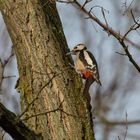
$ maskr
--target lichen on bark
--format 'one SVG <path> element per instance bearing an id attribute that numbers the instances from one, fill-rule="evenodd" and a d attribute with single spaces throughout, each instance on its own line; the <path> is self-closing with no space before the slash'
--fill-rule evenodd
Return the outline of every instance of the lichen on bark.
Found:
<path id="1" fill-rule="evenodd" d="M 73 139 L 80 140 L 84 139 L 87 140 L 93 140 L 94 138 L 93 130 L 91 125 L 89 112 L 86 106 L 86 102 L 83 98 L 81 87 L 82 89 L 82 84 L 81 80 L 78 76 L 73 69 L 69 68 L 68 63 L 71 62 L 72 63 L 71 59 L 65 55 L 68 50 L 67 44 L 64 35 L 61 24 L 56 7 L 56 3 L 44 0 L 17 1 L 9 0 L 0 0 L 0 7 L 2 11 L 4 19 L 13 42 L 18 65 L 19 73 L 20 78 L 18 84 L 18 89 L 21 95 L 21 107 L 23 112 L 33 100 L 38 96 L 38 97 L 32 104 L 28 109 L 28 111 L 22 117 L 24 118 L 43 112 L 57 108 L 63 100 L 61 107 L 62 111 L 60 110 L 50 113 L 33 117 L 25 121 L 25 124 L 31 129 L 38 133 L 41 133 L 44 139 L 45 140 L 59 140 L 66 139 L 75 140 Z"/>

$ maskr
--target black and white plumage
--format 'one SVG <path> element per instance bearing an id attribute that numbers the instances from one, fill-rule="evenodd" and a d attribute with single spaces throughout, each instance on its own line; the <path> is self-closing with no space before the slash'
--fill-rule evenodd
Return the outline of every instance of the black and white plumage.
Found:
<path id="1" fill-rule="evenodd" d="M 95 58 L 91 52 L 89 52 L 84 44 L 80 44 L 76 45 L 70 53 L 67 54 L 72 54 L 76 55 L 75 67 L 76 71 L 80 73 L 81 75 L 82 73 L 83 78 L 86 79 L 93 77 L 94 80 L 101 85 L 100 78 L 99 80 L 99 75 L 97 63 Z"/>

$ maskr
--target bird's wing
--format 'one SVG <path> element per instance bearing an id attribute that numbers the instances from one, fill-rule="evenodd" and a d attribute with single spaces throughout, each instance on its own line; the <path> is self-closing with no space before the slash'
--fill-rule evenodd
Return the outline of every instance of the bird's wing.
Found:
<path id="1" fill-rule="evenodd" d="M 96 64 L 96 70 L 94 66 L 93 68 L 93 71 L 96 71 L 94 72 L 96 76 L 94 76 L 98 78 L 97 79 L 95 78 L 97 82 L 98 80 L 98 82 L 101 86 L 101 83 L 99 79 L 100 79 L 98 68 L 97 62 L 95 58 L 91 52 L 87 51 L 88 54 L 92 60 L 94 64 L 95 66 Z"/>
<path id="2" fill-rule="evenodd" d="M 97 63 L 95 58 L 91 52 L 87 51 L 88 54 L 92 60 L 95 65 L 97 66 Z"/>
<path id="3" fill-rule="evenodd" d="M 84 66 L 92 66 L 90 67 L 96 66 L 97 68 L 97 64 L 96 60 L 91 52 L 87 51 L 83 50 L 85 51 L 81 51 L 79 55 L 79 59 L 80 59 L 82 63 L 83 61 Z"/>
<path id="4" fill-rule="evenodd" d="M 86 59 L 85 60 L 84 51 L 82 51 L 79 53 L 79 57 L 80 61 L 85 65 L 83 66 L 88 66 L 89 65 Z"/>
<path id="5" fill-rule="evenodd" d="M 86 68 L 93 72 L 94 76 L 94 78 L 101 86 L 101 83 L 99 79 L 101 77 L 99 75 L 97 63 L 95 58 L 91 52 L 87 51 L 81 51 L 79 55 L 79 58 L 82 63 L 83 63 Z"/>

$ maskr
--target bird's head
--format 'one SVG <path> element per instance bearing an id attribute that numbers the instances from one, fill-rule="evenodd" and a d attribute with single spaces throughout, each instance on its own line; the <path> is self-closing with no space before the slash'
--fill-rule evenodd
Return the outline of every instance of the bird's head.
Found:
<path id="1" fill-rule="evenodd" d="M 83 50 L 86 50 L 87 49 L 85 45 L 83 44 L 79 44 L 77 45 L 68 53 L 65 55 L 70 55 L 71 54 L 75 55 L 79 52 Z"/>

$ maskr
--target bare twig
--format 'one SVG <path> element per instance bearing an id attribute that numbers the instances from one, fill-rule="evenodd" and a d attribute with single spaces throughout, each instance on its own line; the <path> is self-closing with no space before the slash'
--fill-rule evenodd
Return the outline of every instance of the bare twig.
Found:
<path id="1" fill-rule="evenodd" d="M 11 53 L 9 57 L 5 60 L 4 61 L 3 63 L 0 57 L 0 66 L 1 70 L 0 77 L 0 91 L 1 89 L 3 80 L 6 78 L 16 77 L 14 76 L 4 76 L 5 66 L 6 68 L 6 66 L 14 55 L 14 54 L 11 50 Z"/>
<path id="2" fill-rule="evenodd" d="M 25 121 L 31 118 L 39 116 L 45 115 L 49 113 L 52 113 L 53 111 L 53 113 L 60 110 L 58 109 L 60 108 L 58 108 L 48 111 L 35 114 L 28 117 L 26 117 L 23 119 L 20 120 Z"/>
<path id="3" fill-rule="evenodd" d="M 137 22 L 134 16 L 132 8 L 130 12 L 131 12 L 131 15 L 133 19 L 134 23 L 137 23 L 135 24 L 139 25 L 138 21 L 140 20 L 137 20 Z"/>
<path id="4" fill-rule="evenodd" d="M 136 24 L 133 24 L 129 29 L 124 35 L 122 38 L 124 40 L 129 33 L 134 30 L 136 30 L 135 27 Z"/>
<path id="5" fill-rule="evenodd" d="M 118 135 L 118 140 L 121 140 L 119 136 Z"/>
<path id="6" fill-rule="evenodd" d="M 91 14 L 92 9 L 95 7 L 101 7 L 99 6 L 93 6 L 88 12 L 78 1 L 74 0 L 72 1 L 68 0 L 70 1 L 57 0 L 57 2 L 66 3 L 76 4 L 76 5 L 79 9 L 83 9 L 82 10 L 86 15 L 90 15 L 91 16 L 87 16 L 96 22 L 98 24 L 105 30 L 107 30 L 107 29 L 106 25 L 99 20 L 95 15 L 95 18 L 92 14 L 94 13 Z M 118 33 L 115 31 L 110 27 L 108 27 L 110 34 L 117 37 L 117 38 L 121 37 L 120 38 L 123 36 L 119 34 L 121 33 Z M 126 41 L 132 45 L 133 46 L 137 48 L 138 49 L 140 49 L 140 45 L 137 44 L 131 41 L 130 39 L 126 38 L 125 37 L 125 41 Z"/>
<path id="7" fill-rule="evenodd" d="M 29 108 L 38 98 L 40 94 L 45 88 L 46 86 L 50 84 L 53 79 L 55 78 L 55 73 L 50 80 L 43 86 L 42 87 L 38 92 L 36 97 L 31 101 L 25 109 L 17 118 L 18 121 L 26 112 L 27 112 Z"/>
<path id="8" fill-rule="evenodd" d="M 122 126 L 126 126 L 126 121 L 112 120 L 112 121 L 105 118 L 101 118 L 101 121 L 96 123 L 102 123 L 106 125 L 115 126 L 119 125 Z M 140 124 L 140 120 L 130 120 L 132 121 L 127 120 L 127 126 L 130 125 L 139 125 Z"/>
<path id="9" fill-rule="evenodd" d="M 24 121 L 27 120 L 31 118 L 43 115 L 54 112 L 58 111 L 62 105 L 62 103 L 65 101 L 63 100 L 57 108 L 49 111 L 43 112 L 36 114 L 30 116 L 20 120 Z"/>
<path id="10" fill-rule="evenodd" d="M 121 55 L 125 56 L 126 54 L 126 53 L 114 52 L 116 53 L 120 55 Z"/>
<path id="11" fill-rule="evenodd" d="M 109 27 L 108 24 L 105 14 L 103 6 L 101 9 L 103 17 L 105 21 L 107 28 Z M 108 33 L 108 35 L 110 35 L 109 31 L 107 31 Z"/>
<path id="12" fill-rule="evenodd" d="M 79 116 L 72 114 L 68 113 L 62 109 L 59 109 L 60 111 L 68 116 L 70 116 L 78 118 L 87 118 L 84 116 Z"/>
<path id="13" fill-rule="evenodd" d="M 72 114 L 68 113 L 61 108 L 62 106 L 63 101 L 64 103 L 64 99 L 57 108 L 49 111 L 38 113 L 30 116 L 20 120 L 24 121 L 27 120 L 31 118 L 39 116 L 48 114 L 49 113 L 54 113 L 58 111 L 60 111 L 68 116 L 77 117 L 78 118 L 81 116 L 79 116 Z M 86 118 L 84 117 L 82 117 L 82 118 Z"/>
<path id="14" fill-rule="evenodd" d="M 120 44 L 123 48 L 125 52 L 129 59 L 129 60 L 134 66 L 137 70 L 139 72 L 140 72 L 140 68 L 139 66 L 133 58 L 129 51 L 127 46 L 124 41 L 125 40 L 132 44 L 132 45 L 136 45 L 134 43 L 125 37 L 125 38 L 121 35 L 115 31 L 110 27 L 103 23 L 95 16 L 90 12 L 88 11 L 83 7 L 82 6 L 79 2 L 75 0 L 74 2 L 77 7 L 82 10 L 84 14 L 85 14 L 91 19 L 97 23 L 99 25 L 108 33 L 108 32 L 118 40 Z"/>
<path id="15" fill-rule="evenodd" d="M 22 121 L 18 121 L 17 123 L 16 119 L 16 115 L 12 112 L 9 109 L 8 111 L 6 107 L 5 109 L 5 106 L 0 103 L 0 125 L 3 129 L 5 131 L 9 134 L 11 135 L 14 140 L 41 140 L 43 139 L 41 135 L 37 134 L 36 134 L 32 131 L 26 126 L 25 125 Z"/>
<path id="16" fill-rule="evenodd" d="M 134 22 L 134 23 L 125 34 L 122 39 L 124 40 L 128 34 L 132 31 L 136 30 L 140 27 L 140 23 L 138 23 L 139 20 L 136 21 L 136 20 L 133 13 L 132 8 L 131 10 L 131 15 Z"/>
<path id="17" fill-rule="evenodd" d="M 140 71 L 140 67 L 139 66 L 133 58 L 128 49 L 128 46 L 126 46 L 123 40 L 119 40 L 119 41 L 123 48 L 128 57 L 130 62 L 131 62 L 138 71 L 139 73 Z"/>
<path id="18" fill-rule="evenodd" d="M 12 78 L 17 76 L 15 75 L 11 76 L 3 76 L 3 79 Z"/>
<path id="19" fill-rule="evenodd" d="M 87 6 L 85 5 L 91 2 L 93 0 L 85 0 L 85 1 L 82 7 L 83 7 Z"/>
<path id="20" fill-rule="evenodd" d="M 126 121 L 125 119 L 126 126 L 125 124 L 126 129 L 124 137 L 124 140 L 126 139 L 128 127 L 127 120 L 127 116 L 128 116 L 126 111 Z"/>
<path id="21" fill-rule="evenodd" d="M 38 98 L 40 94 L 45 88 L 47 86 L 51 83 L 53 79 L 61 74 L 65 71 L 69 69 L 71 67 L 67 67 L 59 73 L 55 74 L 55 72 L 53 75 L 46 84 L 43 85 L 37 93 L 36 97 L 31 101 L 25 109 L 17 118 L 18 121 L 26 112 L 27 112 L 29 108 Z M 52 73 L 51 72 L 51 74 L 52 74 Z"/>
<path id="22" fill-rule="evenodd" d="M 106 32 L 110 34 L 119 41 L 120 44 L 123 48 L 125 52 L 129 59 L 129 60 L 134 66 L 137 70 L 139 72 L 140 72 L 140 68 L 139 66 L 133 58 L 129 51 L 127 46 L 124 41 L 124 40 L 128 42 L 132 45 L 140 49 L 140 46 L 139 46 L 127 38 L 123 36 L 119 33 L 118 33 L 115 31 L 110 27 L 100 21 L 96 16 L 91 13 L 92 9 L 91 7 L 90 11 L 88 11 L 77 1 L 75 0 L 73 1 L 76 6 L 83 11 L 84 15 L 85 14 L 91 19 L 103 28 Z M 125 36 L 129 33 L 128 31 Z"/>
<path id="23" fill-rule="evenodd" d="M 132 0 L 129 5 L 128 7 L 127 5 L 127 1 L 124 2 L 123 5 L 125 8 L 123 15 L 125 15 L 125 13 L 126 13 L 131 9 L 132 3 L 135 1 L 133 0 Z"/>

